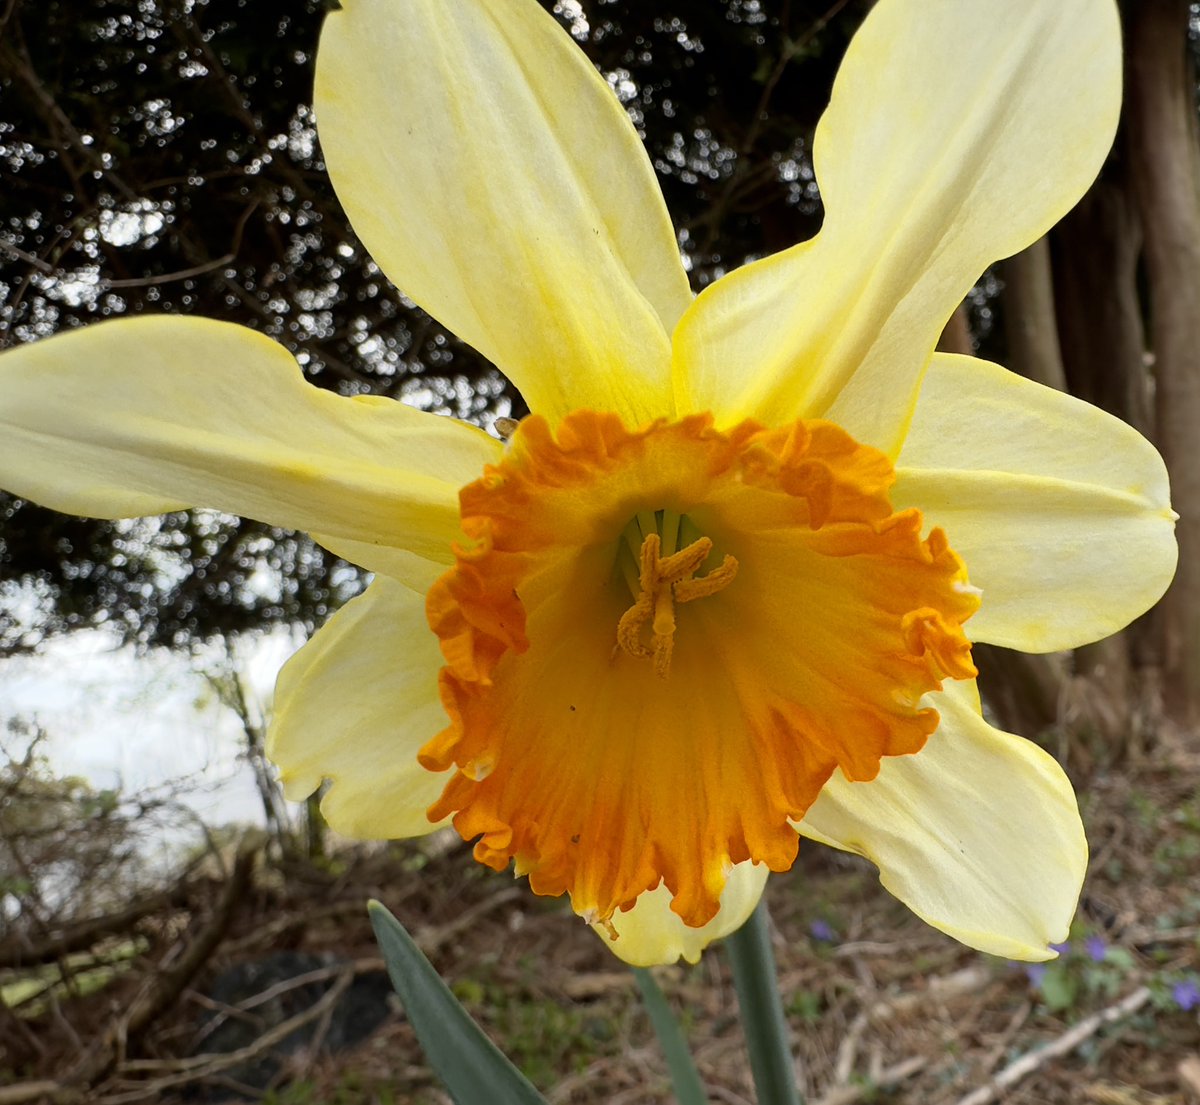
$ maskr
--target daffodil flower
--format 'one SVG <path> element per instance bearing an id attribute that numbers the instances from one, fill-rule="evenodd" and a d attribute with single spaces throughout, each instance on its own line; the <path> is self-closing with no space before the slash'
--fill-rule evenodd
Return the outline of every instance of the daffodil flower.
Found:
<path id="1" fill-rule="evenodd" d="M 0 485 L 59 510 L 113 518 L 204 505 L 303 530 L 376 575 L 283 669 L 268 749 L 294 799 L 332 781 L 322 805 L 331 826 L 354 837 L 410 837 L 451 821 L 486 864 L 523 873 L 538 894 L 565 895 L 622 958 L 642 964 L 689 958 L 750 915 L 769 872 L 789 869 L 801 835 L 870 857 L 888 888 L 930 923 L 978 949 L 1039 960 L 1066 934 L 1086 863 L 1086 844 L 1070 784 L 1050 755 L 984 721 L 974 683 L 973 640 L 1036 651 L 1067 649 L 1111 633 L 1148 608 L 1167 587 L 1176 557 L 1166 472 L 1156 452 L 1129 427 L 1088 405 L 970 357 L 934 354 L 938 332 L 986 265 L 1035 241 L 1076 202 L 1099 170 L 1117 125 L 1122 62 L 1113 0 L 880 0 L 851 44 L 815 137 L 814 160 L 826 216 L 816 238 L 732 272 L 693 297 L 654 173 L 632 125 L 602 77 L 535 0 L 344 0 L 322 32 L 315 101 L 328 170 L 356 231 L 397 287 L 506 372 L 533 410 L 505 445 L 476 428 L 377 397 L 340 397 L 308 385 L 284 348 L 233 324 L 171 316 L 111 321 L 18 349 L 0 358 Z"/>

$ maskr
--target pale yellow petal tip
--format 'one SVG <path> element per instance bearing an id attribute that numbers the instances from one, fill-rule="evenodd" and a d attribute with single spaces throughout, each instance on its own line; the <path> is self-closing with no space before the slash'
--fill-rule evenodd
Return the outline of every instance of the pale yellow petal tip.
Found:
<path id="1" fill-rule="evenodd" d="M 1060 957 L 1067 941 L 1068 930 L 1064 929 L 1057 938 L 1048 942 L 1046 947 L 1033 947 L 1023 950 L 1021 954 L 1015 954 L 1004 957 L 1010 960 L 1035 963 L 1051 961 Z"/>
<path id="2" fill-rule="evenodd" d="M 926 922 L 967 947 L 1007 960 L 1032 963 L 1049 961 L 1058 957 L 1059 953 L 1052 945 L 1062 943 L 1066 938 L 1066 929 L 1061 929 L 1061 936 L 1055 939 L 1050 936 L 1042 936 L 1025 940 L 1006 933 L 964 930 L 950 925 L 941 924 L 933 917 L 922 917 Z"/>
<path id="3" fill-rule="evenodd" d="M 349 839 L 367 841 L 407 840 L 427 836 L 450 824 L 450 816 L 433 821 L 426 812 L 444 783 L 444 778 L 436 774 L 422 772 L 418 775 L 407 773 L 391 785 L 385 777 L 380 784 L 380 793 L 391 797 L 381 802 L 373 794 L 365 796 L 361 788 L 346 780 L 332 779 L 330 788 L 322 797 L 320 806 L 322 815 L 333 830 Z"/>
<path id="4" fill-rule="evenodd" d="M 1076 910 L 1087 866 L 1088 847 L 1074 792 L 1060 765 L 1036 744 L 993 729 L 979 714 L 974 683 L 954 683 L 929 699 L 942 716 L 939 727 L 918 755 L 887 758 L 873 783 L 851 783 L 835 772 L 799 827 L 806 837 L 865 856 L 879 868 L 881 885 L 927 923 L 969 947 L 1004 958 L 1035 962 L 1054 958 L 1050 945 L 1064 939 Z"/>
<path id="5" fill-rule="evenodd" d="M 1070 924 L 1076 913 L 1087 865 L 1087 847 L 1081 831 L 1077 849 L 1071 849 L 1072 854 L 1061 853 L 1058 859 L 1059 872 L 1055 884 L 1045 884 L 1039 889 L 1025 887 L 1023 895 L 1010 886 L 1009 896 L 998 894 L 988 903 L 986 890 L 965 880 L 959 883 L 960 897 L 951 908 L 959 917 L 940 909 L 922 908 L 921 898 L 934 898 L 900 884 L 881 870 L 880 881 L 883 887 L 906 904 L 923 921 L 968 947 L 1009 960 L 1028 962 L 1043 962 L 1058 957 L 1053 946 L 1067 940 Z"/>
<path id="6" fill-rule="evenodd" d="M 285 799 L 291 802 L 302 802 L 308 799 L 320 786 L 323 780 L 321 776 L 295 775 L 281 773 L 280 781 Z"/>
<path id="7" fill-rule="evenodd" d="M 699 962 L 702 953 L 709 944 L 734 932 L 749 918 L 761 897 L 769 871 L 765 865 L 746 862 L 731 866 L 717 915 L 707 924 L 699 928 L 690 928 L 670 908 L 672 894 L 663 884 L 641 895 L 631 910 L 617 913 L 607 922 L 592 923 L 592 927 L 615 955 L 634 967 L 648 967 L 675 963 L 681 958 L 692 964 Z"/>

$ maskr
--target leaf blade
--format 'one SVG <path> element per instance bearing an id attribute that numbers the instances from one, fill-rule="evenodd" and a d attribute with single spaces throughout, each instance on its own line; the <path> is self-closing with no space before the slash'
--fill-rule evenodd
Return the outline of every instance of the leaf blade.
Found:
<path id="1" fill-rule="evenodd" d="M 545 1099 L 472 1020 L 400 923 L 380 902 L 372 900 L 367 909 L 393 985 L 431 1066 L 458 1105 L 474 1105 L 485 1101 L 500 1105 L 547 1105 Z"/>

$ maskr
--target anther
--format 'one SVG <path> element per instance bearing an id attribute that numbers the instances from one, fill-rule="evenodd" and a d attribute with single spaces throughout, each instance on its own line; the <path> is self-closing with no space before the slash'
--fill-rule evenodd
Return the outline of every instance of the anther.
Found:
<path id="1" fill-rule="evenodd" d="M 661 557 L 661 539 L 657 533 L 650 533 L 645 538 L 640 550 L 639 593 L 634 604 L 625 611 L 617 625 L 617 645 L 630 656 L 644 659 L 653 658 L 656 673 L 664 679 L 669 673 L 676 625 L 673 603 L 694 601 L 721 591 L 733 580 L 738 566 L 735 558 L 726 554 L 721 565 L 703 577 L 692 578 L 712 551 L 712 541 L 703 536 L 681 550 L 665 558 Z M 649 646 L 642 642 L 642 630 L 648 623 L 651 631 Z"/>

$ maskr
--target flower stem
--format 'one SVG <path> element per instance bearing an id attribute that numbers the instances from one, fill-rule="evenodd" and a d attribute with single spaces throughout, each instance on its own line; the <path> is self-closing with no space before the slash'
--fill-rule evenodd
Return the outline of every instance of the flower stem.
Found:
<path id="1" fill-rule="evenodd" d="M 635 967 L 633 971 L 645 1007 L 657 1035 L 669 1068 L 673 1090 L 678 1105 L 707 1105 L 708 1100 L 680 1025 L 673 1015 L 663 994 L 649 970 Z"/>
<path id="2" fill-rule="evenodd" d="M 790 1049 L 768 928 L 768 917 L 765 902 L 760 901 L 750 919 L 724 942 L 732 967 L 742 1023 L 759 1105 L 804 1105 L 795 1081 L 795 1068 Z"/>

